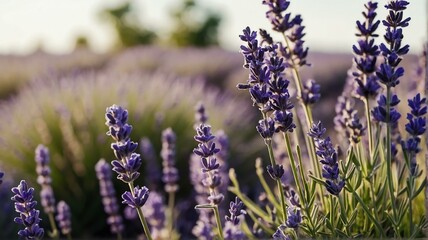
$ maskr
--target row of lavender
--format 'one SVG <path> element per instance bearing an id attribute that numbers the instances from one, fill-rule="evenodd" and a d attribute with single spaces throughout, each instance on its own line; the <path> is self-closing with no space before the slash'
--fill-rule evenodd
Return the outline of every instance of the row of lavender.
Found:
<path id="1" fill-rule="evenodd" d="M 387 19 L 381 23 L 387 28 L 384 37 L 386 43 L 375 45 L 376 31 L 381 22 L 376 19 L 377 3 L 367 2 L 364 22 L 357 21 L 359 41 L 353 48 L 355 55 L 355 66 L 348 89 L 338 103 L 336 122 L 344 137 L 341 145 L 337 148 L 329 137 L 325 137 L 326 130 L 321 123 L 313 120 L 312 109 L 320 97 L 320 86 L 312 81 L 302 82 L 299 71 L 306 63 L 308 48 L 304 47 L 302 19 L 299 15 L 293 16 L 286 12 L 290 3 L 285 0 L 263 1 L 269 8 L 266 14 L 276 31 L 283 35 L 284 43 L 276 43 L 265 29 L 260 31 L 261 40 L 260 45 L 256 33 L 247 28 L 240 37 L 247 44 L 241 47 L 245 59 L 245 68 L 251 69 L 248 83 L 238 85 L 239 89 L 248 89 L 254 104 L 260 111 L 262 118 L 256 127 L 268 149 L 269 161 L 266 173 L 272 178 L 272 182 L 266 181 L 261 161 L 256 161 L 256 173 L 262 189 L 258 200 L 248 196 L 248 191 L 242 189 L 232 168 L 227 176 L 227 164 L 221 151 L 216 147 L 210 126 L 206 125 L 206 116 L 200 116 L 195 139 L 199 145 L 193 152 L 201 158 L 195 160 L 197 166 L 192 178 L 196 193 L 203 196 L 193 195 L 200 213 L 193 231 L 195 237 L 210 239 L 216 237 L 223 239 L 233 239 L 271 236 L 276 239 L 329 236 L 334 237 L 419 237 L 427 224 L 422 194 L 425 187 L 425 175 L 420 167 L 424 157 L 420 152 L 426 150 L 424 134 L 426 130 L 426 98 L 418 94 L 408 100 L 409 111 L 405 125 L 400 127 L 399 97 L 392 93 L 405 71 L 399 64 L 410 47 L 402 44 L 403 36 L 402 29 L 409 24 L 410 18 L 402 17 L 408 1 L 391 1 L 385 6 L 389 11 Z M 128 113 L 122 108 L 114 105 L 107 109 L 106 117 L 110 135 L 116 142 L 111 145 L 116 158 L 112 163 L 119 179 L 128 184 L 129 190 L 122 195 L 123 203 L 136 210 L 147 238 L 167 238 L 184 236 L 177 223 L 175 195 L 178 191 L 178 171 L 174 164 L 175 137 L 171 129 L 164 131 L 162 154 L 164 191 L 168 196 L 168 204 L 164 204 L 160 193 L 150 192 L 148 187 L 134 187 L 143 160 L 135 152 L 138 145 L 130 140 L 131 126 L 127 123 Z M 124 228 L 116 203 L 109 165 L 101 160 L 96 167 L 111 231 L 120 238 Z M 20 234 L 32 234 L 39 238 L 44 234 L 38 226 L 39 216 L 32 200 L 32 189 L 28 189 L 24 181 L 13 191 L 16 208 L 22 215 L 16 221 L 27 227 Z M 229 180 L 232 185 L 227 189 L 239 197 L 230 203 L 230 215 L 224 218 L 220 208 Z M 42 186 L 42 206 L 53 203 L 51 187 L 45 182 Z M 362 100 L 365 120 L 360 118 L 350 96 Z M 274 152 L 279 144 L 284 144 L 287 162 L 280 162 Z M 290 94 L 290 78 L 294 78 L 294 85 L 297 96 Z M 56 233 L 55 221 L 51 221 L 52 233 Z M 54 208 L 50 205 L 45 211 L 50 210 L 53 215 Z M 377 97 L 377 106 L 371 107 Z M 250 218 L 243 222 L 246 213 Z M 279 141 L 277 135 L 283 135 Z"/>

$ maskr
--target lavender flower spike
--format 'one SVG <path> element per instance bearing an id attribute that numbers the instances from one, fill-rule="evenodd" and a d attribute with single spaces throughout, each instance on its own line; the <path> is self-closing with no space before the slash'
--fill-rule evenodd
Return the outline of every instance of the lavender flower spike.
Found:
<path id="1" fill-rule="evenodd" d="M 162 132 L 162 146 L 161 155 L 163 160 L 162 165 L 163 163 L 163 175 L 162 179 L 165 184 L 165 191 L 169 193 L 175 192 L 179 189 L 177 182 L 179 177 L 177 168 L 175 166 L 175 148 L 176 136 L 172 129 L 168 128 Z"/>
<path id="2" fill-rule="evenodd" d="M 314 139 L 315 143 L 316 150 L 316 154 L 320 157 L 320 161 L 323 165 L 322 170 L 322 176 L 326 179 L 324 184 L 328 192 L 334 195 L 338 196 L 345 184 L 344 180 L 339 177 L 339 171 L 338 158 L 337 153 L 329 137 L 324 139 L 322 136 L 325 131 L 320 121 L 319 123 L 313 125 L 308 134 L 310 136 Z"/>
<path id="3" fill-rule="evenodd" d="M 48 148 L 41 144 L 37 146 L 35 151 L 36 171 L 38 175 L 37 182 L 41 185 L 42 189 L 40 192 L 41 204 L 44 208 L 44 212 L 48 214 L 53 214 L 55 211 L 55 199 L 53 190 L 51 186 L 52 179 L 51 178 L 51 170 L 49 166 L 50 156 Z"/>
<path id="4" fill-rule="evenodd" d="M 117 160 L 112 161 L 113 171 L 117 172 L 119 177 L 116 177 L 126 183 L 130 183 L 139 177 L 140 173 L 138 171 L 142 163 L 140 155 L 136 153 L 134 153 L 138 145 L 138 144 L 130 140 L 130 134 L 132 130 L 132 126 L 127 123 L 128 118 L 128 114 L 127 110 L 117 105 L 113 105 L 106 109 L 106 125 L 110 128 L 106 135 L 110 135 L 116 142 L 111 145 Z"/>
<path id="5" fill-rule="evenodd" d="M 104 210 L 108 216 L 107 221 L 110 227 L 110 231 L 115 234 L 122 233 L 124 229 L 123 221 L 121 216 L 119 213 L 119 207 L 117 203 L 116 197 L 116 193 L 111 179 L 112 175 L 110 166 L 104 159 L 100 159 L 97 163 L 95 167 L 97 177 L 99 181 L 100 187 L 100 193 L 104 207 Z"/>
<path id="6" fill-rule="evenodd" d="M 71 234 L 71 229 L 72 231 L 71 224 L 71 214 L 70 209 L 67 203 L 63 201 L 59 201 L 57 205 L 57 214 L 56 219 L 57 221 L 62 234 L 67 235 Z"/>
<path id="7" fill-rule="evenodd" d="M 202 172 L 207 173 L 207 177 L 203 181 L 203 185 L 209 188 L 210 192 L 208 199 L 213 205 L 218 205 L 222 201 L 224 197 L 222 193 L 217 193 L 217 189 L 221 184 L 221 178 L 218 173 L 220 165 L 214 155 L 220 151 L 213 141 L 216 137 L 211 134 L 211 128 L 209 125 L 201 124 L 196 130 L 198 134 L 194 137 L 197 142 L 199 142 L 198 147 L 193 150 L 193 152 L 201 157 L 202 168 Z"/>
<path id="8" fill-rule="evenodd" d="M 40 220 L 39 215 L 39 210 L 35 209 L 37 202 L 33 200 L 33 196 L 34 188 L 29 188 L 25 180 L 21 180 L 20 184 L 16 187 L 12 188 L 11 190 L 15 195 L 10 199 L 15 202 L 15 208 L 16 212 L 20 214 L 20 217 L 17 217 L 14 219 L 15 223 L 21 224 L 26 227 L 18 232 L 18 234 L 21 238 L 30 239 L 42 239 L 44 235 L 44 230 L 39 225 Z"/>
<path id="9" fill-rule="evenodd" d="M 244 205 L 242 201 L 237 197 L 236 196 L 235 201 L 230 201 L 230 207 L 229 209 L 230 217 L 228 216 L 225 217 L 226 221 L 224 231 L 224 235 L 226 240 L 231 239 L 229 240 L 240 239 L 245 239 L 245 235 L 244 234 L 240 229 L 240 216 L 242 216 L 246 214 L 245 210 L 243 210 Z"/>

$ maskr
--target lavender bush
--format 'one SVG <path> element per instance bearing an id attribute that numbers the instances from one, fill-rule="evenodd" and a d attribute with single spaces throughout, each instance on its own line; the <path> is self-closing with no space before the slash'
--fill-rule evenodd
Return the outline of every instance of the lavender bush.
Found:
<path id="1" fill-rule="evenodd" d="M 162 165 L 159 155 L 161 149 L 161 131 L 171 126 L 179 140 L 176 147 L 176 166 L 184 177 L 188 171 L 187 163 L 188 153 L 194 148 L 187 143 L 193 141 L 193 134 L 187 130 L 192 128 L 195 103 L 203 98 L 212 114 L 211 124 L 232 133 L 236 132 L 235 137 L 230 139 L 230 144 L 235 147 L 231 154 L 237 157 L 234 164 L 240 165 L 249 156 L 257 151 L 257 145 L 253 145 L 252 151 L 245 151 L 239 146 L 254 143 L 241 141 L 245 138 L 253 139 L 250 125 L 246 124 L 250 121 L 252 114 L 246 107 L 245 103 L 228 94 L 223 93 L 206 85 L 202 80 L 179 78 L 158 74 L 154 75 L 134 74 L 127 75 L 90 72 L 67 76 L 60 79 L 48 79 L 23 89 L 17 97 L 0 107 L 2 121 L 10 123 L 0 126 L 5 133 L 1 136 L 0 153 L 5 169 L 13 169 L 15 179 L 25 178 L 34 185 L 38 193 L 36 166 L 34 150 L 39 143 L 49 148 L 51 157 L 50 162 L 52 185 L 56 199 L 66 200 L 70 207 L 74 219 L 80 219 L 73 227 L 73 236 L 102 236 L 108 234 L 109 227 L 98 213 L 104 211 L 100 204 L 101 198 L 96 192 L 99 192 L 94 169 L 96 162 L 101 158 L 112 160 L 114 156 L 113 152 L 104 148 L 108 141 L 103 124 L 103 115 L 106 107 L 116 102 L 126 105 L 133 114 L 129 120 L 135 128 L 131 134 L 134 139 L 149 137 L 158 157 L 153 167 Z M 178 184 L 182 186 L 177 194 L 177 199 L 187 198 L 191 190 L 188 178 L 180 178 Z M 124 186 L 114 183 L 118 193 L 124 191 Z M 140 183 L 148 186 L 152 183 L 147 179 Z M 11 143 L 10 138 L 20 138 L 19 142 Z M 145 172 L 149 171 L 145 162 L 141 168 Z M 91 228 L 84 228 L 88 224 L 93 224 Z M 21 109 L 27 109 L 24 116 Z"/>
<path id="2" fill-rule="evenodd" d="M 70 210 L 103 205 L 111 233 L 119 239 L 123 237 L 158 239 L 196 238 L 203 239 L 255 239 L 262 238 L 285 239 L 320 238 L 423 238 L 428 225 L 423 193 L 426 188 L 426 161 L 427 143 L 426 136 L 428 103 L 425 95 L 416 90 L 427 86 L 426 72 L 418 68 L 417 77 L 426 81 L 407 84 L 412 90 L 406 101 L 400 100 L 402 93 L 397 89 L 406 70 L 400 63 L 409 51 L 409 46 L 405 44 L 405 29 L 412 21 L 406 16 L 407 0 L 392 0 L 385 4 L 388 14 L 382 22 L 377 14 L 378 3 L 371 1 L 364 4 L 363 19 L 357 21 L 356 43 L 352 48 L 354 56 L 343 94 L 338 98 L 334 120 L 337 138 L 313 114 L 313 110 L 320 102 L 322 85 L 311 79 L 302 78 L 301 69 L 308 67 L 309 48 L 305 45 L 303 17 L 289 12 L 290 1 L 284 0 L 264 0 L 266 15 L 280 41 L 274 40 L 272 32 L 261 29 L 258 33 L 247 26 L 240 35 L 244 67 L 249 72 L 247 82 L 238 84 L 238 89 L 248 91 L 253 105 L 259 113 L 260 119 L 246 118 L 246 112 L 234 106 L 228 108 L 218 94 L 209 95 L 196 86 L 197 82 L 170 82 L 171 86 L 182 87 L 188 83 L 186 90 L 164 89 L 166 83 L 133 82 L 129 75 L 126 81 L 105 81 L 112 76 L 89 75 L 99 80 L 90 83 L 94 90 L 108 83 L 115 90 L 105 91 L 105 98 L 129 106 L 129 111 L 121 105 L 111 105 L 98 99 L 85 102 L 81 99 L 90 99 L 95 92 L 87 90 L 91 85 L 79 88 L 79 82 L 55 81 L 64 101 L 53 107 L 46 99 L 39 100 L 36 112 L 27 111 L 27 121 L 20 120 L 3 129 L 2 145 L 11 151 L 3 153 L 23 170 L 32 167 L 33 177 L 41 185 L 40 194 L 41 203 L 51 223 L 50 237 L 59 237 L 55 232 L 57 223 L 62 234 L 71 238 L 71 231 L 75 229 L 70 219 Z M 232 128 L 242 129 L 247 124 L 259 134 L 267 149 L 267 162 L 256 158 L 254 176 L 259 183 L 248 189 L 242 175 L 246 173 L 233 164 L 229 139 L 239 132 Z M 34 191 L 23 179 L 19 186 L 12 189 L 15 208 L 19 215 L 14 222 L 25 226 L 17 234 L 24 239 L 39 239 L 46 235 L 33 196 Z M 61 200 L 56 208 L 54 195 L 68 196 L 60 191 L 65 186 L 74 186 L 81 180 L 80 188 L 69 188 L 78 194 L 82 188 L 95 182 L 95 176 L 86 173 L 89 166 L 95 169 L 100 195 L 85 202 L 71 201 L 70 207 Z M 37 178 L 34 173 L 34 165 L 19 160 L 26 155 L 26 146 L 14 147 L 5 140 L 13 137 L 32 147 L 35 142 L 48 142 L 56 151 L 50 151 L 43 145 L 39 145 L 35 153 Z M 156 138 L 143 138 L 141 143 L 142 157 L 138 152 L 138 143 L 133 141 L 132 133 L 140 136 L 154 126 L 164 132 L 154 130 Z M 105 138 L 105 128 L 91 122 L 98 122 L 104 114 L 108 132 L 114 141 L 111 145 L 114 156 L 104 151 L 108 143 Z M 193 188 L 184 198 L 178 198 L 184 187 L 182 178 L 188 178 Z M 158 108 L 177 113 L 167 122 L 168 116 L 155 118 Z M 226 123 L 209 125 L 219 113 L 228 117 Z M 73 169 L 73 175 L 59 176 L 68 163 Z M 201 100 L 223 105 L 209 108 L 196 101 Z M 82 90 L 78 98 L 62 85 Z M 34 99 L 31 89 L 21 94 L 24 100 Z M 61 127 L 58 131 L 49 131 L 48 121 Z M 49 87 L 43 86 L 38 94 L 53 93 Z M 192 128 L 196 131 L 193 142 L 186 137 Z M 86 148 L 97 149 L 101 154 L 87 154 Z M 157 151 L 162 159 L 162 168 L 156 165 Z M 179 167 L 182 154 L 188 172 Z M 109 106 L 103 115 L 95 106 Z M 151 142 L 162 142 L 162 148 L 154 149 Z M 108 156 L 95 164 L 93 157 Z M 50 156 L 61 160 L 52 161 L 54 168 L 49 167 Z M 61 161 L 67 154 L 72 158 L 69 163 Z M 112 171 L 117 172 L 117 181 L 112 181 Z M 192 120 L 184 121 L 179 113 L 184 114 Z M 140 95 L 150 95 L 154 97 L 141 100 Z M 161 99 L 166 96 L 176 96 L 173 100 Z M 376 43 L 382 34 L 384 43 Z M 23 127 L 35 126 L 35 132 Z M 64 148 L 54 147 L 62 142 Z M 124 208 L 126 221 L 121 217 Z M 4 174 L 0 171 L 0 185 Z M 7 113 L 17 115 L 16 110 Z"/>

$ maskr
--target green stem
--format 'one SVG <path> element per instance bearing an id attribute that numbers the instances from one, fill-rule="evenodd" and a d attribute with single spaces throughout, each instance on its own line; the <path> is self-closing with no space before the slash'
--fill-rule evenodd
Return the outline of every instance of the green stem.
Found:
<path id="1" fill-rule="evenodd" d="M 300 195 L 300 199 L 301 199 L 306 202 L 306 199 L 304 194 L 303 193 L 303 189 L 301 185 L 301 183 L 298 176 L 297 169 L 294 157 L 292 150 L 290 141 L 289 137 L 287 133 L 283 133 L 288 154 L 290 160 L 291 168 L 295 183 L 296 183 L 297 189 Z"/>
<path id="2" fill-rule="evenodd" d="M 169 217 L 168 224 L 169 234 L 172 239 L 172 234 L 174 222 L 174 212 L 175 196 L 175 192 L 171 191 L 173 192 L 169 192 L 168 206 L 169 212 Z"/>
<path id="3" fill-rule="evenodd" d="M 144 230 L 146 236 L 148 240 L 152 240 L 152 238 L 149 227 L 143 213 L 141 208 L 136 208 L 138 215 Z M 132 196 L 135 197 L 134 189 L 134 185 L 133 182 L 129 182 L 131 183 L 128 183 Z"/>
<path id="4" fill-rule="evenodd" d="M 214 205 L 214 211 L 216 220 L 219 233 L 220 237 L 221 240 L 223 240 L 224 239 L 222 225 L 221 226 L 221 221 L 219 212 L 218 207 L 217 205 Z"/>
<path id="5" fill-rule="evenodd" d="M 372 166 L 373 151 L 374 147 L 373 142 L 373 138 L 371 122 L 370 111 L 370 105 L 368 97 L 364 99 L 365 108 L 365 112 L 366 116 L 368 133 L 369 149 L 369 164 Z"/>
<path id="6" fill-rule="evenodd" d="M 281 203 L 283 215 L 283 219 L 284 223 L 287 219 L 286 206 L 284 191 L 282 186 L 281 179 L 276 179 L 278 191 L 280 196 Z M 273 152 L 272 144 L 272 140 L 270 139 L 266 139 L 265 142 L 267 146 L 269 154 L 269 156 L 272 167 L 275 167 L 275 162 Z"/>
<path id="7" fill-rule="evenodd" d="M 50 234 L 53 239 L 59 239 L 59 234 L 55 221 L 54 215 L 53 213 L 49 213 L 48 216 L 50 224 L 52 229 L 52 233 Z"/>
<path id="8" fill-rule="evenodd" d="M 387 180 L 389 192 L 391 203 L 393 214 L 393 220 L 394 222 L 392 224 L 396 235 L 400 234 L 399 233 L 396 225 L 397 217 L 397 211 L 395 201 L 394 187 L 392 175 L 392 159 L 391 138 L 391 134 L 390 113 L 390 107 L 391 91 L 391 87 L 387 85 L 386 108 L 386 118 L 387 124 L 386 143 L 387 147 L 386 145 L 387 154 L 386 159 L 387 167 L 386 165 Z"/>
<path id="9" fill-rule="evenodd" d="M 118 240 L 122 240 L 123 239 L 121 234 L 119 231 L 117 234 L 117 238 Z M 66 235 L 69 237 L 68 240 L 71 240 L 71 235 L 70 234 Z"/>
<path id="10" fill-rule="evenodd" d="M 71 233 L 68 233 L 67 235 L 67 239 L 69 240 L 73 240 L 72 239 Z M 118 239 L 121 240 L 121 239 L 122 238 Z"/>

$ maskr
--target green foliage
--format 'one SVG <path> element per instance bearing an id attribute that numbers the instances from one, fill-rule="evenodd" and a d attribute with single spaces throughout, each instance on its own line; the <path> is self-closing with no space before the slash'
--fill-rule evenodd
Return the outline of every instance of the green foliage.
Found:
<path id="1" fill-rule="evenodd" d="M 173 45 L 182 47 L 185 46 L 191 46 L 204 47 L 212 45 L 218 45 L 218 28 L 221 22 L 221 18 L 219 14 L 200 8 L 194 0 L 184 0 L 182 6 L 174 11 L 171 14 L 175 24 L 174 28 L 171 33 L 169 41 Z M 195 12 L 200 12 L 204 19 L 195 19 Z"/>
<path id="2" fill-rule="evenodd" d="M 145 45 L 154 43 L 157 38 L 156 34 L 152 31 L 145 28 L 140 24 L 136 24 L 135 18 L 136 14 L 133 10 L 131 3 L 127 2 L 114 8 L 106 9 L 103 12 L 110 20 L 116 32 L 118 39 L 118 45 L 121 47 L 128 47 L 138 45 Z M 129 21 L 130 18 L 135 20 L 133 21 Z"/>

